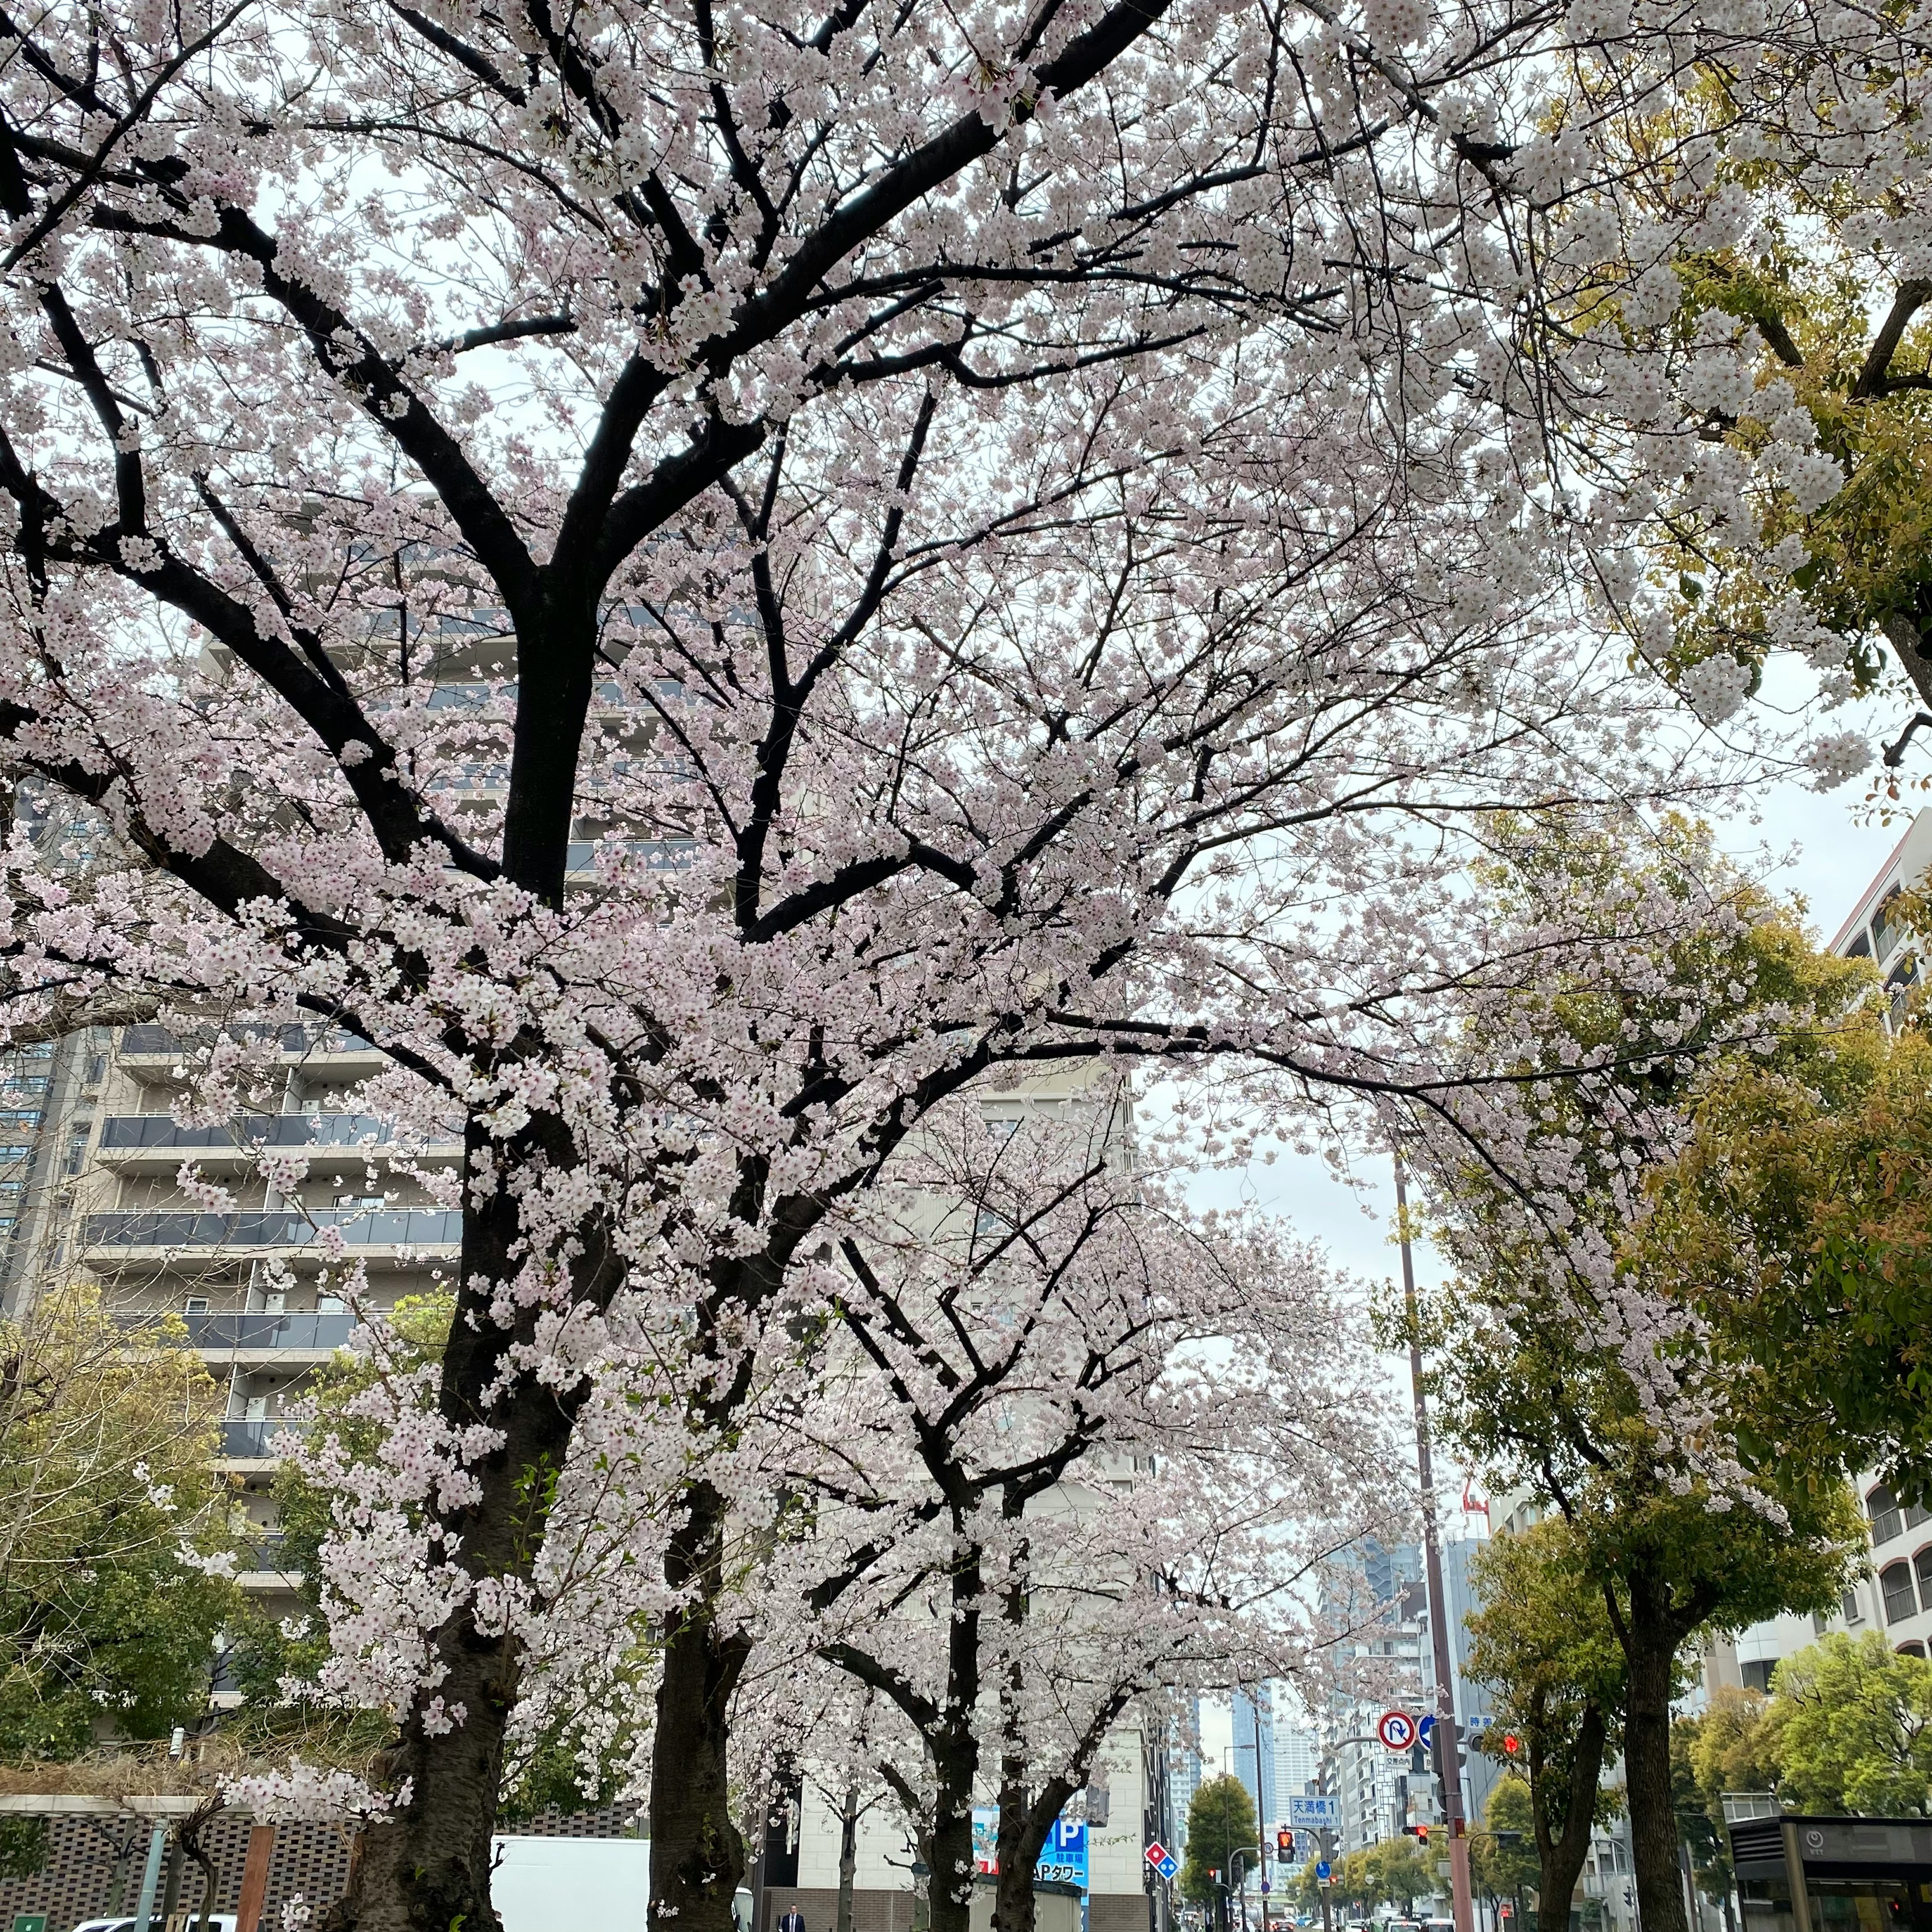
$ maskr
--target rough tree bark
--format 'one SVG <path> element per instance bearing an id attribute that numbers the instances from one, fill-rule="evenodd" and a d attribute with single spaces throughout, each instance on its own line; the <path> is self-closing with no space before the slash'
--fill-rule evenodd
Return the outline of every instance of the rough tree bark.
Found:
<path id="1" fill-rule="evenodd" d="M 1668 1585 L 1645 1564 L 1637 1564 L 1627 1574 L 1628 1608 L 1623 1617 L 1612 1618 L 1627 1661 L 1624 1747 L 1627 1796 L 1638 1912 L 1646 1932 L 1689 1932 L 1678 1852 L 1678 1831 L 1674 1804 L 1670 1749 L 1670 1704 L 1678 1650 L 1701 1618 L 1694 1606 L 1676 1603 Z"/>
<path id="2" fill-rule="evenodd" d="M 679 1752 L 653 1751 L 649 1807 L 652 1858 L 652 1888 L 657 1911 L 698 1932 L 720 1932 L 730 1924 L 732 1899 L 746 1868 L 745 1846 L 731 1815 L 728 1790 L 728 1707 L 752 1646 L 743 1634 L 721 1629 L 716 1611 L 723 1590 L 724 1498 L 709 1482 L 699 1481 L 688 1490 L 685 1520 L 674 1538 L 667 1564 L 667 1582 L 692 1594 L 668 1624 L 656 1702 L 658 1735 L 679 1740 Z"/>
<path id="3" fill-rule="evenodd" d="M 364 1831 L 349 1890 L 331 1914 L 332 1926 L 375 1932 L 501 1932 L 490 1894 L 492 1838 L 502 1776 L 506 1732 L 521 1678 L 521 1646 L 512 1635 L 480 1632 L 467 1607 L 450 1618 L 434 1637 L 444 1708 L 461 1719 L 451 1726 L 426 1725 L 423 1700 L 412 1705 L 383 1768 L 399 1790 L 406 1780 L 407 1802 Z M 490 1317 L 488 1285 L 508 1275 L 519 1222 L 513 1198 L 498 1192 L 466 1210 L 459 1290 L 443 1364 L 440 1412 L 457 1429 L 482 1424 L 502 1432 L 500 1445 L 472 1469 L 478 1492 L 470 1508 L 439 1516 L 444 1531 L 460 1539 L 461 1560 L 471 1576 L 528 1580 L 541 1544 L 551 1483 L 562 1468 L 583 1393 L 522 1387 L 509 1402 L 487 1400 L 511 1345 L 530 1339 L 533 1314 L 506 1330 Z M 591 1239 L 575 1267 L 575 1286 L 586 1304 L 607 1305 L 621 1270 L 604 1244 Z M 525 1154 L 568 1157 L 567 1140 L 538 1121 L 526 1131 Z M 466 1150 L 475 1160 L 490 1144 L 482 1129 L 471 1126 Z"/>
<path id="4" fill-rule="evenodd" d="M 1586 1702 L 1580 1720 L 1564 1792 L 1562 1829 L 1552 1829 L 1549 1801 L 1549 1777 L 1538 1731 L 1532 1728 L 1529 1762 L 1532 1817 L 1538 1860 L 1538 1924 L 1567 1932 L 1570 1905 L 1588 1852 L 1606 1745 L 1607 1725 L 1605 1714 L 1594 1700 Z"/>

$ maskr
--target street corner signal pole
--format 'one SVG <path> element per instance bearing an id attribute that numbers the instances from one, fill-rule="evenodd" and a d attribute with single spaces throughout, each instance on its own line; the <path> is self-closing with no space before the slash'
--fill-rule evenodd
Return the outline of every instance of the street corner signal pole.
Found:
<path id="1" fill-rule="evenodd" d="M 1474 1932 L 1470 1852 L 1462 1806 L 1460 1747 L 1454 1710 L 1451 1648 L 1436 1518 L 1419 1324 L 1419 1310 L 1407 1220 L 1405 1170 L 1399 1150 L 1394 1158 L 1401 1262 L 1408 1331 L 1413 1405 L 1424 1537 L 1425 1568 L 1437 1705 L 1433 1735 L 1450 1856 L 1453 1918 L 1455 1932 Z"/>

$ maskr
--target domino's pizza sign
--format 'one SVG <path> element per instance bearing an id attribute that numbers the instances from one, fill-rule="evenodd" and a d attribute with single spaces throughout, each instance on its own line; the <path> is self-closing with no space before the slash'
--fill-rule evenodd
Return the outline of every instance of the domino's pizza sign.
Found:
<path id="1" fill-rule="evenodd" d="M 1089 1880 L 1088 1826 L 1084 1820 L 1070 1820 L 1064 1817 L 1056 1820 L 1035 1867 L 1035 1876 L 1037 1880 L 1070 1884 L 1087 1889 Z M 976 1807 L 972 1813 L 975 1870 L 987 1876 L 998 1874 L 998 1808 Z"/>

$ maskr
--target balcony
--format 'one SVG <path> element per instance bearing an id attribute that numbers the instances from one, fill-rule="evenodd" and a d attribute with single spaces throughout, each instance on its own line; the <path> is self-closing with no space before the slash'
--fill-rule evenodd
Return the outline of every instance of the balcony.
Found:
<path id="1" fill-rule="evenodd" d="M 248 1024 L 219 1029 L 230 1037 L 276 1042 L 283 1054 L 300 1056 L 328 1053 L 366 1054 L 375 1051 L 369 1041 L 344 1028 L 297 1024 L 277 1026 Z M 145 1024 L 128 1027 L 122 1034 L 121 1053 L 124 1057 L 179 1058 L 197 1044 L 159 1024 Z"/>
<path id="2" fill-rule="evenodd" d="M 302 1421 L 276 1418 L 224 1420 L 220 1425 L 220 1457 L 230 1461 L 262 1461 L 275 1460 L 280 1453 L 273 1445 L 278 1436 L 304 1433 L 307 1425 Z M 266 1546 L 272 1543 L 279 1547 L 280 1536 L 272 1533 L 262 1538 L 264 1560 L 257 1567 L 266 1568 L 275 1567 L 267 1558 Z"/>
<path id="3" fill-rule="evenodd" d="M 122 1165 L 146 1158 L 164 1161 L 188 1153 L 248 1154 L 264 1148 L 382 1149 L 393 1145 L 398 1136 L 394 1122 L 375 1116 L 345 1114 L 302 1114 L 247 1115 L 233 1122 L 202 1127 L 181 1126 L 168 1114 L 112 1115 L 103 1122 L 99 1147 L 103 1160 Z M 438 1137 L 446 1154 L 455 1152 L 461 1136 L 453 1129 Z"/>
<path id="4" fill-rule="evenodd" d="M 190 1346 L 205 1352 L 331 1352 L 345 1346 L 357 1322 L 355 1316 L 340 1312 L 193 1313 L 183 1317 Z"/>
<path id="5" fill-rule="evenodd" d="M 683 870 L 693 862 L 698 842 L 687 838 L 616 842 L 614 849 L 626 854 L 641 854 L 648 868 L 655 871 Z M 577 876 L 597 870 L 600 854 L 614 848 L 593 841 L 572 841 L 568 846 L 567 870 Z"/>
<path id="6" fill-rule="evenodd" d="M 83 1250 L 116 1251 L 126 1258 L 183 1250 L 284 1250 L 322 1254 L 324 1232 L 332 1230 L 346 1248 L 358 1250 L 452 1249 L 460 1241 L 461 1211 L 424 1208 L 389 1210 L 320 1208 L 309 1211 L 270 1209 L 220 1212 L 146 1210 L 97 1213 L 83 1217 L 81 1240 Z"/>

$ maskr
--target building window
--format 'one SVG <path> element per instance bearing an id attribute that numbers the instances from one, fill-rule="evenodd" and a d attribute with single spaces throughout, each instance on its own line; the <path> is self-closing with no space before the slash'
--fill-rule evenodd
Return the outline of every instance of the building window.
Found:
<path id="1" fill-rule="evenodd" d="M 1924 1659 L 1926 1654 L 1924 1646 L 1916 1641 L 1909 1641 L 1897 1646 L 1898 1654 Z"/>
<path id="2" fill-rule="evenodd" d="M 1914 1560 L 1917 1575 L 1922 1608 L 1932 1612 L 1932 1546 L 1928 1546 L 1918 1552 Z"/>
<path id="3" fill-rule="evenodd" d="M 1864 1620 L 1858 1590 L 1854 1587 L 1847 1587 L 1841 1598 L 1841 1610 L 1844 1621 L 1849 1625 L 1855 1626 Z"/>
<path id="4" fill-rule="evenodd" d="M 1862 928 L 1858 934 L 1845 948 L 1845 956 L 1850 958 L 1864 958 L 1870 956 L 1871 950 L 1868 935 Z"/>
<path id="5" fill-rule="evenodd" d="M 1902 1561 L 1888 1565 L 1879 1575 L 1883 1600 L 1885 1618 L 1888 1624 L 1895 1623 L 1915 1615 L 1918 1607 L 1910 1568 Z"/>
<path id="6" fill-rule="evenodd" d="M 1873 926 L 1874 952 L 1882 964 L 1900 935 L 1903 928 L 1892 922 L 1888 916 L 1888 910 L 1901 895 L 1902 887 L 1894 884 L 1884 897 Z"/>
<path id="7" fill-rule="evenodd" d="M 1740 1661 L 1740 1679 L 1744 1688 L 1768 1694 L 1771 1687 L 1771 1678 L 1777 1663 L 1776 1659 L 1755 1659 Z"/>
<path id="8" fill-rule="evenodd" d="M 1888 1487 L 1882 1485 L 1869 1492 L 1865 1502 L 1871 1527 L 1871 1540 L 1874 1547 L 1891 1540 L 1904 1534 L 1904 1524 L 1894 1496 Z"/>

